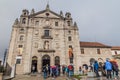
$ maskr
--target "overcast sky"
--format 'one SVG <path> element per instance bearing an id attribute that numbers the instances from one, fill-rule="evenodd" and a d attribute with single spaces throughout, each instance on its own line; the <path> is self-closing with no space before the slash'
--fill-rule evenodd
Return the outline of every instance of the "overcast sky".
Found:
<path id="1" fill-rule="evenodd" d="M 114 46 L 120 46 L 120 7 L 120 0 L 4 0 L 0 0 L 0 59 L 4 58 L 3 57 L 3 54 L 6 48 L 8 48 L 11 34 L 12 26 L 14 22 L 14 20 L 20 16 L 22 12 L 23 9 L 28 9 L 30 12 L 32 8 L 34 8 L 36 12 L 40 11 L 45 9 L 47 2 L 49 1 L 50 9 L 55 12 L 58 13 L 59 13 L 61 9 L 65 15 L 66 12 L 71 12 L 72 16 L 74 21 L 76 21 L 79 27 L 80 41 L 93 41 L 100 42 L 107 45 Z"/>

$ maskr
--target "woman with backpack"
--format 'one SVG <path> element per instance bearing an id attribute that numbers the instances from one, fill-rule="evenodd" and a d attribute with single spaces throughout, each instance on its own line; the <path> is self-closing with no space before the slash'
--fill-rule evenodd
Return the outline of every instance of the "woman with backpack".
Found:
<path id="1" fill-rule="evenodd" d="M 113 76 L 114 77 L 118 76 L 118 73 L 119 71 L 117 62 L 112 62 L 112 64 Z"/>

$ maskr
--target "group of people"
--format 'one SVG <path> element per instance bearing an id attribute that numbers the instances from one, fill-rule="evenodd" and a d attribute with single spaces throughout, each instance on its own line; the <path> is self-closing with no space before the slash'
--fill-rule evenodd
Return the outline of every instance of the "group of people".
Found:
<path id="1" fill-rule="evenodd" d="M 56 65 L 52 66 L 43 66 L 42 72 L 43 70 L 43 75 L 45 79 L 50 76 L 54 78 L 58 76 L 60 76 L 60 66 Z M 64 65 L 62 66 L 61 67 L 62 71 L 61 69 L 63 75 L 65 75 L 69 77 L 71 77 L 72 76 L 74 72 L 74 68 L 73 65 L 67 65 L 69 66 Z"/>
<path id="2" fill-rule="evenodd" d="M 87 74 L 88 70 L 89 71 L 95 72 L 96 76 L 96 77 L 105 76 L 106 76 L 107 79 L 112 79 L 113 77 L 117 77 L 118 75 L 119 69 L 118 65 L 116 61 L 111 61 L 108 59 L 105 60 L 107 61 L 103 63 L 99 63 L 96 61 L 94 61 L 94 64 L 89 66 L 85 65 L 84 65 L 81 67 L 80 65 L 79 70 L 80 74 Z M 45 65 L 45 67 L 44 65 L 42 69 L 43 75 L 45 79 L 50 76 L 53 77 L 55 77 L 60 76 L 61 70 L 62 72 L 62 74 L 68 76 L 66 77 L 71 77 L 74 73 L 74 66 L 72 65 L 67 65 L 69 66 L 65 65 L 61 65 L 63 66 L 57 65 L 51 66 Z M 33 74 L 35 69 L 35 68 L 33 65 Z"/>
<path id="3" fill-rule="evenodd" d="M 42 73 L 43 71 L 43 75 L 45 79 L 50 76 L 55 77 L 59 76 L 60 74 L 60 66 L 59 65 L 49 66 L 45 65 L 44 67 L 43 65 Z"/>
<path id="4" fill-rule="evenodd" d="M 103 76 L 106 76 L 108 80 L 109 79 L 112 79 L 112 77 L 117 77 L 118 75 L 119 70 L 117 62 L 114 61 L 110 61 L 109 59 L 106 59 L 106 62 L 102 65 L 97 63 L 99 62 L 95 61 L 94 64 L 94 71 L 97 77 L 99 77 L 100 76 L 99 71 L 101 71 Z"/>
<path id="5" fill-rule="evenodd" d="M 118 65 L 116 61 L 111 61 L 113 60 L 106 59 L 106 62 L 103 63 L 101 62 L 98 63 L 98 61 L 94 61 L 93 65 L 87 66 L 89 65 L 85 64 L 84 65 L 79 67 L 79 74 L 87 74 L 89 72 L 94 72 L 96 76 L 96 77 L 105 76 L 106 76 L 107 79 L 111 79 L 115 77 L 116 77 L 120 76 L 118 75 L 119 71 L 119 69 Z"/>
<path id="6" fill-rule="evenodd" d="M 62 71 L 63 75 L 65 75 L 69 77 L 71 77 L 74 73 L 74 66 L 72 65 L 65 66 L 67 65 L 63 66 L 62 67 Z"/>

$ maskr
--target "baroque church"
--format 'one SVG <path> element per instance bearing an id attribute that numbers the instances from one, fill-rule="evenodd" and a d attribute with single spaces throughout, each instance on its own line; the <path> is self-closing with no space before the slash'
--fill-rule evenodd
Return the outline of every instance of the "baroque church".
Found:
<path id="1" fill-rule="evenodd" d="M 78 66 L 80 65 L 80 52 L 79 37 L 79 33 L 77 25 L 73 20 L 71 16 L 71 13 L 67 12 L 64 18 L 64 16 L 61 10 L 59 14 L 58 14 L 49 9 L 49 5 L 47 5 L 45 10 L 40 11 L 35 13 L 34 8 L 29 15 L 29 10 L 23 10 L 21 15 L 20 18 L 21 19 L 16 19 L 15 23 L 13 24 L 11 37 L 9 49 L 7 62 L 10 67 L 16 64 L 16 74 L 21 74 L 30 73 L 33 65 L 35 66 L 36 71 L 41 72 L 43 66 L 48 65 L 66 65 L 75 64 L 75 70 L 78 70 Z"/>
<path id="2" fill-rule="evenodd" d="M 61 10 L 59 14 L 55 12 L 50 9 L 49 5 L 47 5 L 45 10 L 44 10 L 37 12 L 36 13 L 34 9 L 33 8 L 29 14 L 29 11 L 25 9 L 24 9 L 19 19 L 16 19 L 12 27 L 11 39 L 10 41 L 7 60 L 7 70 L 10 71 L 14 65 L 16 66 L 15 73 L 18 74 L 24 74 L 31 73 L 31 70 L 33 66 L 35 67 L 35 71 L 37 72 L 41 72 L 42 71 L 42 67 L 46 65 L 50 66 L 55 65 L 68 65 L 72 64 L 74 67 L 74 72 L 80 71 L 79 70 L 79 66 L 83 65 L 84 64 L 88 64 L 89 66 L 89 62 L 95 60 L 103 60 L 103 61 L 107 58 L 111 58 L 111 47 L 100 43 L 94 42 L 96 43 L 84 42 L 80 42 L 78 26 L 77 25 L 73 20 L 70 12 L 66 12 L 66 14 L 64 15 Z"/>

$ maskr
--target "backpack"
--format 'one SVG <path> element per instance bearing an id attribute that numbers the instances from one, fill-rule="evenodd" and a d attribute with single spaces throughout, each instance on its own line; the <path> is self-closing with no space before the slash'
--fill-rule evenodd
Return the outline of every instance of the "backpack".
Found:
<path id="1" fill-rule="evenodd" d="M 118 69 L 116 64 L 112 64 L 112 67 L 114 71 L 117 71 Z"/>
<path id="2" fill-rule="evenodd" d="M 73 66 L 71 65 L 69 65 L 68 68 L 69 70 L 73 70 Z"/>

